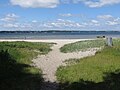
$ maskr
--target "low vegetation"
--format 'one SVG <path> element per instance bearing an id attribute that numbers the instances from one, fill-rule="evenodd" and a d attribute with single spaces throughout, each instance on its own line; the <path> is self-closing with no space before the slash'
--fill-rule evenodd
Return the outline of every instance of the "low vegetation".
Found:
<path id="1" fill-rule="evenodd" d="M 73 43 L 64 45 L 64 46 L 60 48 L 60 51 L 66 53 L 71 52 L 82 51 L 92 48 L 97 48 L 101 47 L 105 45 L 105 40 L 103 39 L 98 39 L 96 40 L 92 40 L 80 41 Z"/>
<path id="2" fill-rule="evenodd" d="M 44 43 L 40 43 L 22 42 L 0 42 L 0 90 L 40 90 L 41 86 L 42 76 L 40 75 L 42 75 L 40 70 L 32 66 L 31 67 L 32 62 L 31 60 L 39 54 L 46 54 L 51 50 L 50 48 L 52 44 Z"/>
<path id="3" fill-rule="evenodd" d="M 114 47 L 109 47 L 105 46 L 103 50 L 98 52 L 97 52 L 95 56 L 87 57 L 82 59 L 72 59 L 71 63 L 70 63 L 66 66 L 62 66 L 58 68 L 57 73 L 56 71 L 57 78 L 61 84 L 60 90 L 120 90 L 120 41 L 118 38 L 117 40 L 113 40 Z M 75 62 L 73 61 L 75 60 Z M 85 42 L 86 44 L 86 41 Z"/>

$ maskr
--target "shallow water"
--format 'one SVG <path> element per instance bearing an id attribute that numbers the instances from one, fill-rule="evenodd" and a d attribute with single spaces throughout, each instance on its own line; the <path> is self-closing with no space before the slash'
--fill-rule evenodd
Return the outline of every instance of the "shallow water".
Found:
<path id="1" fill-rule="evenodd" d="M 113 32 L 110 32 L 106 31 L 108 32 L 102 31 L 71 31 L 67 32 L 63 31 L 59 32 L 51 31 L 52 32 L 48 31 L 50 32 L 45 31 L 41 32 L 33 31 L 35 32 L 11 32 L 13 33 L 9 32 L 10 33 L 6 32 L 0 32 L 0 39 L 87 39 L 91 38 L 89 39 L 96 38 L 98 36 L 114 37 L 119 37 L 120 39 L 120 32 L 115 32 L 111 31 Z"/>

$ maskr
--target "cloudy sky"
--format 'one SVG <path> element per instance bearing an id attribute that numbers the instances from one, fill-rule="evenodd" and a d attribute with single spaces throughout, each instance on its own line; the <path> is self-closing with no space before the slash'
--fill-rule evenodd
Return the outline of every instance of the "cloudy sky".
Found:
<path id="1" fill-rule="evenodd" d="M 112 30 L 116 31 L 119 30 L 120 32 L 120 0 L 0 0 L 0 31 L 7 30 L 21 30 L 19 31 L 28 30 L 38 30 L 36 31 L 43 30 L 107 30 L 111 31 Z"/>

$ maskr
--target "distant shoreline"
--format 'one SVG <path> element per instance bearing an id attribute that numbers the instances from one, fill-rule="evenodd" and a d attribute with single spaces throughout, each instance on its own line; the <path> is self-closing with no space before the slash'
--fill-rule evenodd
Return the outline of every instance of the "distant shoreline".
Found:
<path id="1" fill-rule="evenodd" d="M 120 38 L 120 31 L 0 31 L 0 39 L 28 39 L 26 40 L 30 39 L 34 39 L 32 40 L 37 39 L 43 39 L 41 40 L 48 39 L 94 39 L 100 36 L 100 37 L 103 36 L 116 38 Z"/>
<path id="2" fill-rule="evenodd" d="M 0 33 L 7 32 L 25 32 L 23 33 L 32 32 L 120 32 L 118 29 L 118 31 L 116 30 L 117 31 L 110 30 L 112 31 L 104 30 L 105 31 L 101 30 L 103 31 L 97 30 L 99 31 L 93 30 L 89 31 L 81 30 L 41 30 L 37 31 L 39 30 L 33 31 L 17 31 L 19 30 L 13 31 L 8 31 L 2 30 L 4 31 L 0 31 Z"/>
<path id="3" fill-rule="evenodd" d="M 89 35 L 100 34 L 109 34 L 107 35 L 112 34 L 120 34 L 120 31 L 80 31 L 70 30 L 72 31 L 68 30 L 69 31 L 65 30 L 61 31 L 57 30 L 48 30 L 46 31 L 0 31 L 0 34 L 43 34 L 41 35 L 49 34 L 53 34 L 54 35 L 59 33 L 59 35 L 68 34 L 68 35 L 71 34 L 69 35 L 73 34 L 82 35 L 86 35 L 91 34 Z"/>

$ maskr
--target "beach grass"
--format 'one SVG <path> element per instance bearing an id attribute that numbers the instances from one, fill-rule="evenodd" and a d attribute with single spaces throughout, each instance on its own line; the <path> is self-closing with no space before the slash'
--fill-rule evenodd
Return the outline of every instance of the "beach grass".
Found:
<path id="1" fill-rule="evenodd" d="M 80 41 L 73 43 L 64 45 L 64 46 L 60 48 L 60 51 L 64 53 L 72 52 L 83 51 L 84 51 L 91 48 L 98 48 L 104 46 L 105 46 L 105 40 L 103 39 L 99 39 L 95 40 L 92 40 Z"/>
<path id="2" fill-rule="evenodd" d="M 113 47 L 109 47 L 105 46 L 103 50 L 98 52 L 97 52 L 95 56 L 88 57 L 81 59 L 72 59 L 71 64 L 70 62 L 67 66 L 63 66 L 59 67 L 56 73 L 58 81 L 61 83 L 61 87 L 60 90 L 120 90 L 120 39 L 115 39 L 117 40 L 113 40 Z M 83 40 L 82 42 L 84 42 Z"/>
<path id="3" fill-rule="evenodd" d="M 42 71 L 33 66 L 32 67 L 32 62 L 31 60 L 36 57 L 37 57 L 38 54 L 47 54 L 51 49 L 49 48 L 53 45 L 50 43 L 41 43 L 33 42 L 35 43 L 29 42 L 0 42 L 0 90 L 40 90 L 41 86 L 42 78 Z"/>

